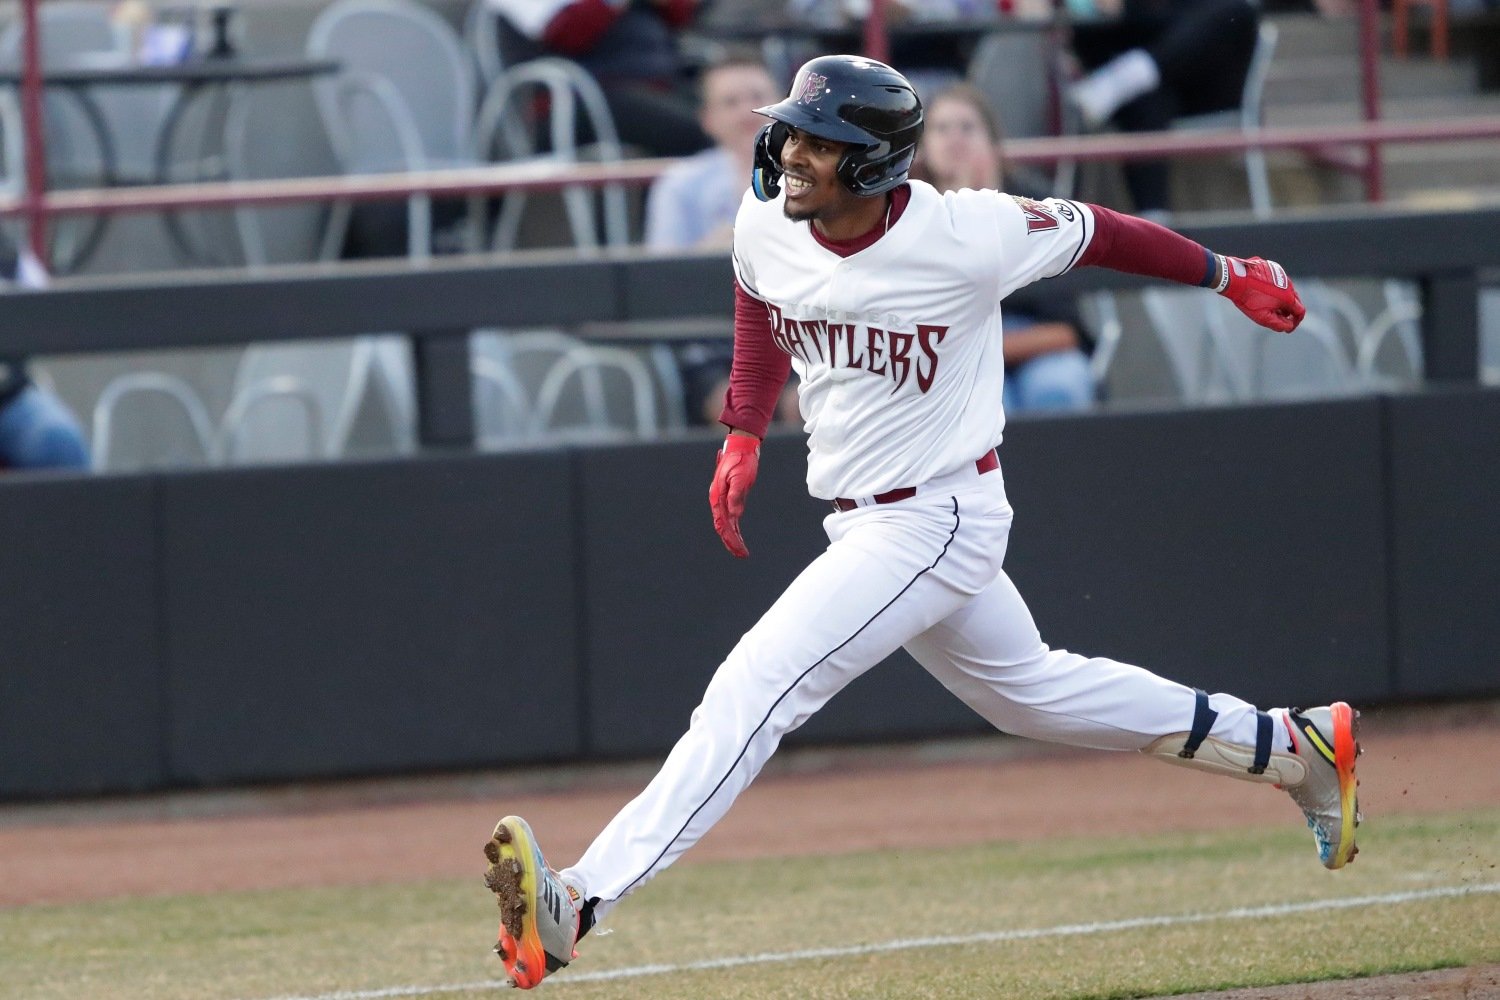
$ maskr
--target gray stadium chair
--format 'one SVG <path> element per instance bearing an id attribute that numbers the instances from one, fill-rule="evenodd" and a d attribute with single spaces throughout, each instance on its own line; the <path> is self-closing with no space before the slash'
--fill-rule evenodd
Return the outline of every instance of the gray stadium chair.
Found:
<path id="1" fill-rule="evenodd" d="M 657 407 L 650 370 L 639 357 L 625 349 L 590 345 L 570 351 L 557 360 L 537 389 L 534 418 L 537 435 L 547 438 L 582 436 L 586 440 L 615 437 L 650 439 L 658 434 Z M 582 422 L 567 422 L 561 418 L 570 395 L 575 396 L 584 408 L 585 418 Z"/>
<path id="2" fill-rule="evenodd" d="M 647 361 L 629 348 L 596 345 L 557 330 L 476 330 L 471 338 L 471 372 L 473 376 L 477 435 L 483 447 L 580 441 L 656 437 L 663 425 L 681 425 Z"/>
<path id="3" fill-rule="evenodd" d="M 238 463 L 337 458 L 352 454 L 404 454 L 416 451 L 416 401 L 410 346 L 404 335 L 386 334 L 336 340 L 254 345 L 247 349 L 236 372 L 235 389 L 216 440 L 215 456 L 218 461 Z"/>
<path id="4" fill-rule="evenodd" d="M 306 50 L 311 57 L 340 60 L 344 71 L 336 78 L 316 82 L 315 91 L 324 123 L 344 172 L 354 174 L 398 172 L 474 165 L 472 123 L 477 96 L 473 63 L 456 32 L 432 10 L 408 0 L 338 0 L 323 10 L 310 29 Z M 425 258 L 431 251 L 430 199 L 420 194 L 409 199 L 409 256 Z M 342 243 L 349 212 L 348 205 L 336 205 L 323 246 L 323 257 L 334 257 Z"/>
<path id="5" fill-rule="evenodd" d="M 586 160 L 618 163 L 624 156 L 612 115 L 596 80 L 579 65 L 563 58 L 548 57 L 530 60 L 502 71 L 492 82 L 476 117 L 474 158 L 491 159 L 500 149 L 506 161 L 533 161 L 569 164 Z M 595 249 L 601 244 L 595 220 L 595 194 L 586 187 L 568 187 L 561 194 L 573 243 L 579 249 Z M 601 188 L 604 244 L 614 247 L 630 244 L 628 205 L 623 186 L 611 184 Z M 506 195 L 499 216 L 485 244 L 496 250 L 514 249 L 518 246 L 522 216 L 532 197 L 522 191 Z M 521 119 L 521 112 L 539 92 L 546 95 L 549 152 L 537 153 L 536 140 Z M 581 114 L 589 123 L 596 142 L 584 149 L 576 144 L 576 123 Z"/>
<path id="6" fill-rule="evenodd" d="M 201 398 L 184 379 L 161 372 L 131 372 L 113 378 L 100 394 L 93 408 L 91 443 L 92 461 L 95 471 L 127 471 L 148 468 L 205 466 L 213 462 L 216 450 L 213 423 Z M 125 408 L 127 399 L 136 405 Z"/>
<path id="7" fill-rule="evenodd" d="M 1259 26 L 1256 44 L 1247 73 L 1239 108 L 1175 119 L 1172 123 L 1173 130 L 1239 129 L 1246 132 L 1258 130 L 1264 124 L 1263 95 L 1279 36 L 1278 27 L 1273 23 L 1264 20 Z M 1243 155 L 1252 211 L 1259 216 L 1269 215 L 1273 206 L 1265 151 L 1258 149 L 1246 149 Z"/>
<path id="8" fill-rule="evenodd" d="M 530 400 L 514 369 L 490 357 L 475 357 L 470 360 L 473 379 L 473 400 L 475 411 L 476 442 L 481 449 L 498 448 L 524 441 L 530 433 Z"/>
<path id="9" fill-rule="evenodd" d="M 1327 317 L 1311 310 L 1295 334 L 1288 336 L 1260 327 L 1210 290 L 1149 288 L 1141 291 L 1141 299 L 1155 337 L 1165 352 L 1182 399 L 1192 404 L 1349 394 L 1362 388 L 1347 346 Z"/>
<path id="10" fill-rule="evenodd" d="M 477 437 L 484 447 L 501 447 L 533 441 L 536 435 L 535 410 L 535 391 L 555 363 L 571 351 L 585 346 L 581 339 L 557 330 L 545 329 L 510 330 L 477 329 L 470 336 L 470 363 L 474 396 Z"/>
<path id="11" fill-rule="evenodd" d="M 48 88 L 43 95 L 44 133 L 49 188 L 102 187 L 118 173 L 119 161 L 114 132 L 103 102 L 123 95 L 80 94 L 69 89 Z M 112 22 L 106 4 L 65 1 L 39 5 L 40 55 L 43 67 L 66 68 L 104 61 L 126 61 L 130 56 L 125 38 Z M 104 220 L 93 218 L 55 220 L 50 228 L 52 266 L 59 272 L 69 272 L 82 265 L 102 235 Z M 0 35 L 0 65 L 17 70 L 22 64 L 23 25 L 18 17 Z M 24 154 L 18 154 L 18 163 L 24 163 Z"/>
<path id="12" fill-rule="evenodd" d="M 1077 132 L 1077 123 L 1070 120 L 1071 112 L 1060 96 L 1064 83 L 1062 62 L 1049 32 L 1039 30 L 1032 32 L 998 31 L 987 35 L 976 48 L 967 68 L 967 81 L 983 93 L 999 118 L 1001 133 L 1006 139 L 1043 137 Z M 1077 183 L 1077 165 L 1075 161 L 1060 161 L 1053 169 L 1049 181 L 1051 195 L 1071 198 Z"/>

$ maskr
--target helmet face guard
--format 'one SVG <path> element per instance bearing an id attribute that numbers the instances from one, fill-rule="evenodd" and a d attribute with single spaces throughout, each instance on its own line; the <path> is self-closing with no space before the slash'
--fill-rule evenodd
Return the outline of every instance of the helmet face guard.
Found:
<path id="1" fill-rule="evenodd" d="M 891 190 L 906 181 L 924 125 L 921 103 L 908 80 L 887 65 L 860 57 L 830 56 L 813 59 L 799 70 L 786 101 L 756 110 L 774 120 L 757 135 L 751 186 L 760 200 L 770 200 L 779 193 L 782 171 L 781 154 L 791 127 L 825 139 L 849 144 L 836 169 L 840 182 L 854 195 L 868 198 Z"/>

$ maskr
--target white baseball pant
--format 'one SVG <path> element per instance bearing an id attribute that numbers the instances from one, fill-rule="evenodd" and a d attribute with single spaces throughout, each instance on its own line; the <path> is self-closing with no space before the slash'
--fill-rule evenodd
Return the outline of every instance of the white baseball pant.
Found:
<path id="1" fill-rule="evenodd" d="M 833 513 L 824 522 L 831 545 L 802 572 L 719 666 L 683 735 L 646 789 L 617 813 L 575 866 L 562 873 L 599 899 L 595 917 L 602 919 L 616 902 L 663 870 L 700 839 L 758 774 L 785 734 L 800 725 L 850 682 L 902 646 L 949 690 L 1002 731 L 1026 737 L 1100 749 L 1140 750 L 1161 736 L 1186 731 L 1194 715 L 1195 691 L 1135 666 L 1046 647 L 1020 594 L 1001 568 L 1013 517 L 999 469 L 982 475 L 971 465 L 923 485 L 912 500 Z M 1209 734 L 1231 743 L 1255 746 L 1257 721 L 1254 705 L 1217 693 L 1210 700 L 1218 714 Z"/>

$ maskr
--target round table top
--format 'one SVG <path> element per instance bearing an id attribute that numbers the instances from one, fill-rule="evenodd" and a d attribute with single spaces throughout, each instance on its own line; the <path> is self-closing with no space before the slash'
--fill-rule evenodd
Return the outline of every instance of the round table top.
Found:
<path id="1" fill-rule="evenodd" d="M 893 40 L 912 40 L 934 38 L 978 38 L 991 33 L 1038 33 L 1053 29 L 1057 25 L 1054 19 L 1039 20 L 1001 17 L 983 17 L 932 21 L 900 21 L 887 24 L 886 33 Z M 690 29 L 693 33 L 727 41 L 763 38 L 768 35 L 783 35 L 813 37 L 828 40 L 854 40 L 863 36 L 864 23 L 820 24 L 786 18 L 768 18 L 746 21 L 695 25 Z"/>
<path id="2" fill-rule="evenodd" d="M 342 65 L 337 60 L 294 57 L 268 59 L 228 57 L 195 59 L 176 64 L 152 65 L 137 64 L 72 66 L 44 71 L 43 81 L 45 85 L 79 87 L 97 85 L 127 86 L 132 85 L 191 84 L 273 81 L 304 79 L 337 73 Z M 22 77 L 20 69 L 9 67 L 0 70 L 0 85 L 18 86 Z"/>

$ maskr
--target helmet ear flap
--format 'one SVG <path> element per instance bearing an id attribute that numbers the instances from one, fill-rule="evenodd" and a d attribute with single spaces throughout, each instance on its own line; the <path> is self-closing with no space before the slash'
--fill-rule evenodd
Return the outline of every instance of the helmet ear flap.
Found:
<path id="1" fill-rule="evenodd" d="M 752 190 L 758 199 L 763 202 L 773 200 L 780 192 L 780 179 L 783 173 L 781 162 L 781 153 L 788 135 L 788 127 L 777 120 L 765 126 L 759 132 L 755 141 L 751 183 Z"/>
<path id="2" fill-rule="evenodd" d="M 908 179 L 910 167 L 915 155 L 916 145 L 914 144 L 890 152 L 888 147 L 848 152 L 838 166 L 838 176 L 848 190 L 861 197 L 869 197 L 890 191 Z"/>

